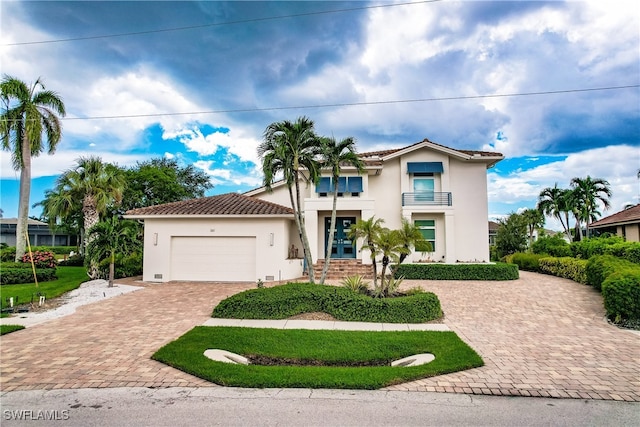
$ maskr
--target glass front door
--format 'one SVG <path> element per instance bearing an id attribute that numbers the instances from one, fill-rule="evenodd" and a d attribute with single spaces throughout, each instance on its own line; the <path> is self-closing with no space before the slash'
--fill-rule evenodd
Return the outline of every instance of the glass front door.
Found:
<path id="1" fill-rule="evenodd" d="M 356 220 L 355 217 L 336 217 L 336 227 L 333 241 L 331 247 L 331 258 L 356 258 L 356 253 L 355 242 L 349 239 L 348 235 L 352 224 L 355 224 Z M 328 243 L 331 222 L 331 218 L 328 216 L 325 220 L 325 255 Z"/>

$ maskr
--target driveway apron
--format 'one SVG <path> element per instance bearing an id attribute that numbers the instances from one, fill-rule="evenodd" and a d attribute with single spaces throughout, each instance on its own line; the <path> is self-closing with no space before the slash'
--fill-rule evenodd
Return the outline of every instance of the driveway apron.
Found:
<path id="1" fill-rule="evenodd" d="M 470 370 L 391 386 L 387 390 L 426 391 L 476 394 L 640 401 L 640 334 L 614 327 L 605 321 L 601 295 L 591 288 L 571 281 L 522 271 L 519 280 L 499 282 L 449 281 L 405 281 L 405 287 L 420 286 L 439 295 L 445 315 L 444 322 L 483 357 L 486 366 Z M 131 386 L 154 387 L 199 387 L 215 385 L 149 359 L 157 349 L 210 318 L 212 307 L 228 296 L 256 286 L 251 283 L 240 284 L 172 282 L 164 284 L 143 284 L 144 289 L 79 308 L 75 314 L 22 330 L 2 337 L 0 349 L 0 386 L 2 391 L 37 389 L 126 387 Z"/>

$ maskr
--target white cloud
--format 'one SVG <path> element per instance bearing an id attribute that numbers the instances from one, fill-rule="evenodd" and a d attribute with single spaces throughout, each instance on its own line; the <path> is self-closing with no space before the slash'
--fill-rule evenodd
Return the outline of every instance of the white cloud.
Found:
<path id="1" fill-rule="evenodd" d="M 194 166 L 202 170 L 211 177 L 211 182 L 215 185 L 228 184 L 237 185 L 247 185 L 253 187 L 259 186 L 263 179 L 255 173 L 245 174 L 233 169 L 227 169 L 216 167 L 216 165 L 213 161 L 207 160 L 200 160 L 193 163 Z"/>

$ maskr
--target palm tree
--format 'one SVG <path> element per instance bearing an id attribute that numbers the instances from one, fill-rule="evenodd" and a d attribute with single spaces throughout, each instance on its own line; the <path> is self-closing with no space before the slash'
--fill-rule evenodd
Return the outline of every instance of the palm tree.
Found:
<path id="1" fill-rule="evenodd" d="M 58 179 L 56 185 L 56 191 L 60 193 L 62 198 L 69 198 L 81 201 L 82 205 L 83 227 L 86 233 L 100 221 L 100 216 L 105 214 L 108 208 L 120 203 L 126 183 L 122 170 L 116 166 L 108 163 L 103 163 L 100 157 L 92 156 L 88 157 L 80 157 L 77 161 L 77 166 L 63 173 Z M 91 265 L 89 275 L 94 279 L 97 273 L 97 265 Z M 85 249 L 92 240 L 88 233 L 83 243 Z"/>
<path id="2" fill-rule="evenodd" d="M 19 203 L 18 210 L 18 221 L 16 231 L 16 261 L 22 258 L 25 251 L 31 182 L 31 159 L 42 153 L 47 146 L 48 154 L 53 154 L 62 136 L 62 127 L 59 117 L 66 114 L 65 107 L 58 94 L 46 89 L 39 77 L 31 87 L 13 76 L 4 75 L 0 87 L 0 94 L 3 104 L 3 111 L 0 117 L 0 136 L 2 140 L 2 150 L 11 151 L 13 168 L 20 171 Z M 42 140 L 44 132 L 47 140 Z"/>
<path id="3" fill-rule="evenodd" d="M 610 207 L 610 203 L 609 199 L 612 195 L 609 182 L 607 180 L 599 178 L 592 178 L 588 175 L 585 179 L 576 177 L 571 180 L 571 187 L 574 189 L 576 201 L 581 204 L 581 217 L 585 220 L 587 237 L 589 237 L 589 226 L 593 218 L 597 220 L 599 202 L 601 202 L 605 210 Z"/>
<path id="4" fill-rule="evenodd" d="M 398 264 L 402 264 L 402 263 L 410 253 L 410 245 L 415 247 L 420 244 L 426 242 L 419 227 L 405 218 L 400 219 L 402 220 L 401 227 L 398 232 L 399 237 L 405 249 L 400 255 Z"/>
<path id="5" fill-rule="evenodd" d="M 288 189 L 292 208 L 294 212 L 295 220 L 303 247 L 305 262 L 309 275 L 309 281 L 314 284 L 313 262 L 305 226 L 300 189 L 300 180 L 311 182 L 317 182 L 319 175 L 319 166 L 316 157 L 319 151 L 319 139 L 315 133 L 313 121 L 304 116 L 299 118 L 294 122 L 286 121 L 271 123 L 264 131 L 264 139 L 258 148 L 258 154 L 262 159 L 262 168 L 264 175 L 264 186 L 269 192 L 277 175 L 282 174 Z M 295 198 L 293 191 L 295 187 Z"/>
<path id="6" fill-rule="evenodd" d="M 338 190 L 338 181 L 342 166 L 350 166 L 355 167 L 359 174 L 364 170 L 364 164 L 355 152 L 355 140 L 351 137 L 346 138 L 338 142 L 332 137 L 330 138 L 322 138 L 320 149 L 320 162 L 323 168 L 330 168 L 333 185 L 333 200 L 331 220 L 328 241 L 326 256 L 320 280 L 320 284 L 324 284 L 330 262 L 332 245 L 335 233 Z"/>
<path id="7" fill-rule="evenodd" d="M 377 235 L 375 242 L 379 252 L 382 256 L 381 285 L 381 290 L 380 294 L 383 296 L 388 296 L 389 285 L 391 278 L 387 279 L 386 276 L 386 271 L 389 264 L 393 262 L 398 263 L 401 254 L 406 254 L 410 251 L 404 246 L 399 230 L 390 230 L 384 227 Z M 393 272 L 390 267 L 391 274 L 393 277 Z"/>
<path id="8" fill-rule="evenodd" d="M 82 216 L 82 204 L 80 199 L 76 199 L 71 192 L 66 192 L 57 187 L 53 190 L 45 190 L 45 198 L 41 201 L 33 205 L 34 208 L 38 206 L 42 206 L 42 215 L 51 228 L 61 228 L 70 233 L 80 234 L 80 242 L 84 241 L 84 230 L 82 226 L 83 221 Z M 81 242 L 79 250 L 82 255 L 84 254 L 84 248 Z"/>
<path id="9" fill-rule="evenodd" d="M 351 226 L 349 233 L 349 238 L 353 240 L 360 238 L 365 239 L 362 248 L 370 251 L 370 256 L 373 272 L 374 287 L 377 287 L 377 267 L 376 258 L 379 253 L 376 242 L 378 234 L 381 232 L 384 221 L 383 219 L 376 219 L 374 216 L 366 220 L 361 219 Z"/>
<path id="10" fill-rule="evenodd" d="M 90 243 L 87 249 L 87 254 L 95 264 L 105 259 L 109 259 L 109 269 L 108 286 L 112 288 L 115 274 L 115 266 L 116 254 L 130 253 L 140 247 L 139 229 L 135 222 L 127 220 L 119 220 L 115 215 L 108 220 L 95 224 L 88 232 Z"/>
<path id="11" fill-rule="evenodd" d="M 533 234 L 535 230 L 543 227 L 545 223 L 545 219 L 543 213 L 536 209 L 527 209 L 520 213 L 526 223 L 528 230 L 528 249 L 531 253 L 532 249 L 533 239 Z"/>
<path id="12" fill-rule="evenodd" d="M 557 218 L 560 222 L 566 235 L 571 242 L 572 240 L 569 224 L 569 214 L 570 210 L 568 201 L 569 202 L 571 190 L 558 188 L 557 183 L 552 187 L 546 188 L 539 193 L 537 208 L 540 211 L 544 214 Z"/>

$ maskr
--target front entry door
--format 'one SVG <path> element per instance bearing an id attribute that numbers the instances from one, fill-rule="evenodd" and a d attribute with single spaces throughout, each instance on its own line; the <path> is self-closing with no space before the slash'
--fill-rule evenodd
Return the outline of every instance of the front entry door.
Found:
<path id="1" fill-rule="evenodd" d="M 331 252 L 331 258 L 356 258 L 356 253 L 355 242 L 348 238 L 348 234 L 351 227 L 356 221 L 355 217 L 336 217 L 336 227 Z M 331 222 L 331 218 L 327 217 L 325 220 L 325 255 L 328 242 Z"/>

